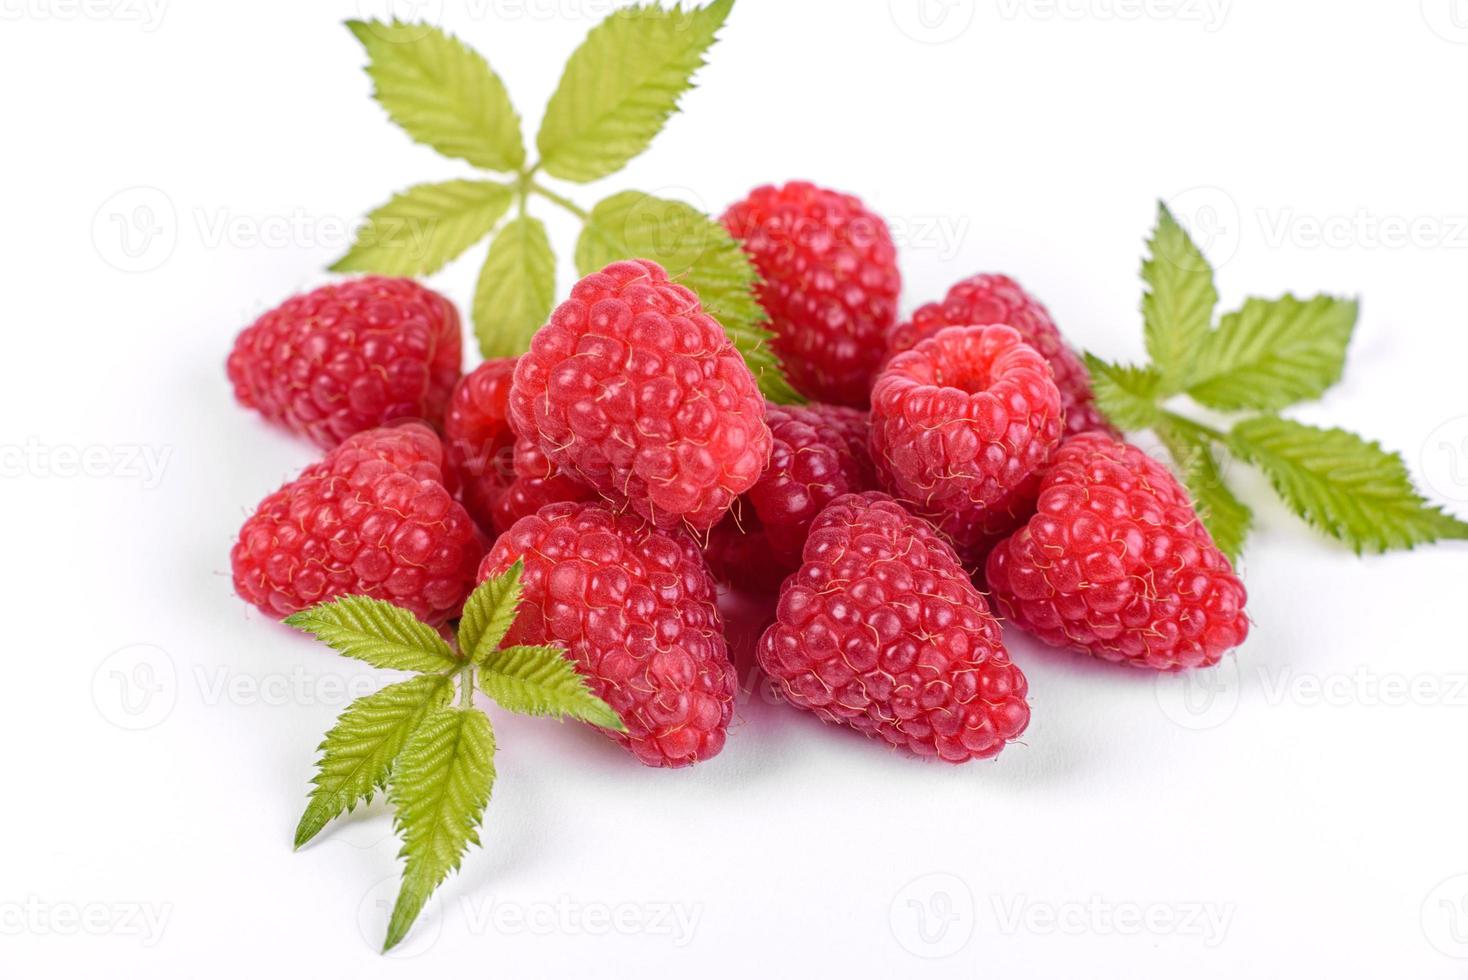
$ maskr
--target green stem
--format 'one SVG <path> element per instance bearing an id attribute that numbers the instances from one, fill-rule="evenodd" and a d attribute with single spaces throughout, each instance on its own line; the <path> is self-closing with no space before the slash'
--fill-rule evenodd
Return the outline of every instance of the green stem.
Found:
<path id="1" fill-rule="evenodd" d="M 526 176 L 529 191 L 538 195 L 570 212 L 583 221 L 587 220 L 589 213 L 570 200 L 534 181 L 529 179 L 529 172 Z"/>
<path id="2" fill-rule="evenodd" d="M 472 708 L 473 676 L 473 664 L 467 664 L 460 672 L 460 708 L 466 710 Z"/>

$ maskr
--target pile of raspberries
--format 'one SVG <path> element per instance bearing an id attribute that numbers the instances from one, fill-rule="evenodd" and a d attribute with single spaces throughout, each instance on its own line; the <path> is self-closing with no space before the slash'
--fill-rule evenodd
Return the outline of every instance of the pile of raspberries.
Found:
<path id="1" fill-rule="evenodd" d="M 559 643 L 628 729 L 612 736 L 648 766 L 683 766 L 715 756 L 725 741 L 738 687 L 717 602 L 722 589 L 779 597 L 757 647 L 758 663 L 785 701 L 915 754 L 956 763 L 994 756 L 1028 724 L 1027 679 L 1006 650 L 998 617 L 1050 644 L 1161 672 L 1212 665 L 1248 635 L 1244 588 L 1169 469 L 1121 439 L 1097 410 L 1085 368 L 1041 304 L 1005 275 L 976 274 L 898 323 L 899 272 L 888 226 L 854 197 L 801 182 L 757 188 L 722 217 L 758 268 L 776 350 L 807 405 L 770 405 L 719 323 L 694 294 L 650 260 L 619 261 L 579 281 L 518 358 L 490 360 L 461 376 L 461 319 L 450 301 L 410 279 L 369 277 L 335 283 L 286 301 L 239 334 L 227 370 L 239 402 L 323 447 L 325 456 L 262 502 L 243 525 L 230 557 L 237 594 L 276 619 L 349 592 L 392 601 L 434 625 L 454 618 L 475 584 L 523 560 L 525 600 L 505 643 Z"/>

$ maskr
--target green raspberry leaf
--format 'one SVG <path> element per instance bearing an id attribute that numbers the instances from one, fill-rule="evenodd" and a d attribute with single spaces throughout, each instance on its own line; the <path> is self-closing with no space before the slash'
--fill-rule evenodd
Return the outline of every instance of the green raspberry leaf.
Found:
<path id="1" fill-rule="evenodd" d="M 493 761 L 495 742 L 489 718 L 474 708 L 447 708 L 429 714 L 409 737 L 390 775 L 389 797 L 396 809 L 395 820 L 403 845 L 400 855 L 406 859 L 401 886 L 390 919 L 383 951 L 390 950 L 404 938 L 434 890 L 458 866 L 468 845 L 480 843 L 477 830 L 490 797 L 495 775 Z"/>
<path id="2" fill-rule="evenodd" d="M 473 303 L 474 327 L 484 358 L 516 356 L 527 351 L 531 337 L 546 321 L 551 311 L 555 292 L 555 260 L 543 222 L 532 216 L 521 214 L 506 224 L 492 242 L 477 282 Z"/>
<path id="3" fill-rule="evenodd" d="M 1273 411 L 1300 401 L 1318 397 L 1341 377 L 1348 344 L 1358 317 L 1358 302 L 1321 295 L 1302 301 L 1289 294 L 1277 300 L 1247 299 L 1241 310 L 1221 316 L 1219 327 L 1207 336 L 1199 363 L 1186 392 L 1201 404 L 1223 411 L 1252 410 Z"/>
<path id="4" fill-rule="evenodd" d="M 283 620 L 287 625 L 311 634 L 338 652 L 380 668 L 440 674 L 463 665 L 441 636 L 407 610 L 387 602 L 359 595 L 345 595 L 298 612 Z"/>
<path id="5" fill-rule="evenodd" d="M 769 400 L 779 403 L 797 403 L 802 400 L 787 379 L 778 358 L 770 346 L 771 335 L 765 327 L 767 317 L 754 294 L 760 278 L 748 256 L 722 225 L 687 204 L 633 191 L 624 191 L 602 200 L 590 212 L 577 243 L 575 257 L 579 275 L 586 276 L 615 261 L 633 258 L 649 259 L 663 266 L 671 277 L 696 292 L 704 308 L 721 323 Z"/>
<path id="6" fill-rule="evenodd" d="M 1084 359 L 1090 374 L 1097 402 L 1102 411 L 1114 425 L 1125 430 L 1137 430 L 1153 427 L 1159 416 L 1158 402 L 1162 378 L 1155 368 L 1115 364 L 1104 361 L 1089 353 L 1084 353 Z"/>
<path id="7" fill-rule="evenodd" d="M 691 87 L 691 75 L 704 64 L 704 55 L 732 7 L 733 0 L 717 0 L 705 8 L 689 10 L 642 5 L 616 11 L 591 30 L 583 43 L 570 57 L 559 84 L 548 104 L 537 138 L 543 170 L 556 177 L 583 183 L 613 174 L 647 147 L 677 107 L 680 96 Z"/>
<path id="8" fill-rule="evenodd" d="M 1351 546 L 1357 552 L 1413 548 L 1415 544 L 1442 539 L 1468 539 L 1468 525 L 1427 502 L 1413 487 L 1401 456 L 1339 428 L 1322 429 L 1276 417 L 1266 416 L 1240 421 L 1229 434 L 1232 452 L 1259 467 L 1269 478 L 1284 501 L 1307 522 Z"/>
<path id="9" fill-rule="evenodd" d="M 523 572 L 523 561 L 517 560 L 510 568 L 476 587 L 465 603 L 458 633 L 459 648 L 474 664 L 480 664 L 498 647 L 515 619 L 522 594 L 521 580 Z"/>
<path id="10" fill-rule="evenodd" d="M 1202 344 L 1209 330 L 1213 311 L 1218 299 L 1210 264 L 1166 206 L 1159 201 L 1157 225 L 1148 244 L 1149 256 L 1142 264 L 1142 277 L 1148 288 L 1144 293 L 1142 303 L 1146 348 L 1161 377 L 1163 394 L 1175 393 L 1186 385 L 1199 361 Z"/>
<path id="11" fill-rule="evenodd" d="M 502 707 L 523 714 L 535 716 L 571 717 L 620 732 L 626 732 L 625 726 L 614 710 L 594 693 L 560 646 L 516 646 L 497 651 L 482 665 L 478 676 L 481 689 Z"/>
<path id="12" fill-rule="evenodd" d="M 1210 440 L 1184 425 L 1169 421 L 1160 421 L 1154 429 L 1176 463 L 1183 480 L 1193 499 L 1195 509 L 1216 545 L 1236 566 L 1252 525 L 1252 510 L 1236 497 L 1224 481 Z"/>
<path id="13" fill-rule="evenodd" d="M 453 180 L 441 183 L 421 184 L 393 196 L 389 202 L 370 212 L 351 249 L 329 268 L 335 272 L 358 271 L 394 276 L 430 275 L 489 233 L 507 211 L 515 196 L 509 186 L 487 181 Z"/>
<path id="14" fill-rule="evenodd" d="M 354 701 L 339 717 L 318 748 L 321 753 L 309 801 L 295 832 L 294 847 L 299 848 L 309 841 L 331 820 L 361 802 L 369 802 L 376 790 L 385 786 L 394 760 L 409 736 L 427 714 L 444 706 L 452 689 L 449 675 L 422 675 L 390 686 Z"/>
<path id="15" fill-rule="evenodd" d="M 502 81 L 477 52 L 439 29 L 428 24 L 351 20 L 345 24 L 365 47 L 370 60 L 366 70 L 375 85 L 374 96 L 388 114 L 409 136 L 449 157 L 463 159 L 480 168 L 497 171 L 518 171 L 526 162 L 519 120 Z"/>

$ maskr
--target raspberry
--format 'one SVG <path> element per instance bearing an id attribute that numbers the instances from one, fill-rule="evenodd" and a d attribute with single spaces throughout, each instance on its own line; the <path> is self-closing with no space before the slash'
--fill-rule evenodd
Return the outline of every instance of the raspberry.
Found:
<path id="1" fill-rule="evenodd" d="M 740 241 L 764 280 L 758 295 L 772 322 L 774 351 L 779 354 L 793 385 L 811 399 L 865 408 L 872 379 L 885 351 L 884 335 L 895 321 L 900 284 L 895 248 L 885 222 L 852 196 L 796 180 L 781 187 L 761 186 L 730 207 L 721 219 L 732 236 Z"/>
<path id="2" fill-rule="evenodd" d="M 1066 343 L 1044 306 L 1008 277 L 995 274 L 979 274 L 953 285 L 941 303 L 929 303 L 916 310 L 910 320 L 893 328 L 888 335 L 888 350 L 894 354 L 908 349 L 947 326 L 960 325 L 1005 324 L 1016 330 L 1024 341 L 1038 350 L 1050 364 L 1055 382 L 1061 394 L 1067 434 L 1096 430 L 1116 434 L 1096 407 L 1088 373 L 1082 361 Z"/>
<path id="3" fill-rule="evenodd" d="M 562 642 L 596 694 L 616 711 L 628 729 L 626 734 L 607 732 L 647 766 L 679 767 L 710 758 L 721 750 L 732 714 L 737 681 L 726 647 L 712 581 L 694 543 L 683 531 L 662 531 L 630 513 L 615 514 L 599 504 L 561 502 L 521 520 L 499 538 L 479 568 L 480 582 L 506 569 L 517 559 L 524 559 L 524 601 L 504 645 Z"/>
<path id="4" fill-rule="evenodd" d="M 806 406 L 767 405 L 765 417 L 774 441 L 769 466 L 756 484 L 741 497 L 741 505 L 717 526 L 706 553 L 720 576 L 741 587 L 755 591 L 772 591 L 800 564 L 801 552 L 811 523 L 830 500 L 845 493 L 877 488 L 869 453 L 867 413 L 848 407 L 813 404 Z"/>
<path id="5" fill-rule="evenodd" d="M 645 260 L 619 261 L 581 280 L 533 338 L 530 350 L 517 364 L 510 402 L 516 431 L 534 436 L 552 464 L 663 526 L 711 527 L 758 478 L 768 460 L 771 442 L 756 381 L 716 320 L 704 312 L 693 292 L 670 281 L 662 267 Z"/>
<path id="6" fill-rule="evenodd" d="M 443 452 L 438 437 L 421 422 L 357 433 L 263 501 L 243 526 L 230 555 L 236 593 L 266 613 L 278 618 L 344 594 L 363 594 L 402 606 L 432 625 L 456 615 L 474 583 L 474 571 L 484 549 L 470 517 L 445 487 L 442 468 Z"/>
<path id="7" fill-rule="evenodd" d="M 516 438 L 509 421 L 509 394 L 516 358 L 502 358 L 486 361 L 461 378 L 453 390 L 444 421 L 445 456 L 449 470 L 457 475 L 463 504 L 480 528 L 487 531 L 494 527 L 493 515 L 498 501 L 513 478 L 510 461 Z"/>
<path id="8" fill-rule="evenodd" d="M 737 522 L 731 515 L 709 530 L 703 553 L 713 575 L 722 582 L 744 592 L 769 595 L 777 592 L 792 570 L 774 556 L 769 539 L 753 513 L 747 510 Z"/>
<path id="9" fill-rule="evenodd" d="M 873 391 L 871 446 L 883 486 L 945 533 L 965 559 L 976 560 L 996 536 L 1006 533 L 1027 517 L 1034 490 L 1033 477 L 1058 442 L 1061 430 L 1061 399 L 1046 361 L 1009 326 L 948 327 L 895 357 L 879 376 Z"/>
<path id="10" fill-rule="evenodd" d="M 535 443 L 525 439 L 516 440 L 514 454 L 514 478 L 503 488 L 493 508 L 492 523 L 496 533 L 504 533 L 520 518 L 534 514 L 541 508 L 553 503 L 590 501 L 598 499 L 597 493 L 584 483 L 554 467 Z"/>
<path id="11" fill-rule="evenodd" d="M 999 626 L 949 546 L 926 522 L 911 515 L 885 494 L 870 492 L 837 497 L 814 523 L 804 549 L 804 564 L 781 590 L 776 622 L 763 634 L 758 647 L 759 662 L 784 698 L 829 722 L 846 724 L 915 754 L 957 763 L 996 755 L 1028 725 L 1027 681 L 1003 647 Z"/>
<path id="12" fill-rule="evenodd" d="M 1163 670 L 1212 665 L 1247 637 L 1246 590 L 1195 514 L 1187 493 L 1165 467 L 1135 447 L 1092 432 L 1063 442 L 1041 483 L 1037 514 L 993 550 L 987 561 L 987 581 L 1003 615 L 1051 645 L 1080 649 L 1100 658 Z"/>
<path id="13" fill-rule="evenodd" d="M 227 361 L 227 372 L 239 402 L 269 420 L 308 437 L 323 448 L 331 448 L 353 434 L 397 420 L 422 419 L 438 426 L 461 368 L 461 331 L 458 313 L 447 299 L 409 279 L 370 276 L 325 286 L 287 300 L 241 332 Z"/>

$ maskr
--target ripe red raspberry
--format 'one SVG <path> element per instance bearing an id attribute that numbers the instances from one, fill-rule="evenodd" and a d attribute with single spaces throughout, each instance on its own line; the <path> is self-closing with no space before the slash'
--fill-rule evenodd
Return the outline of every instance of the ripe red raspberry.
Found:
<path id="1" fill-rule="evenodd" d="M 1027 727 L 1026 678 L 1008 658 L 997 623 L 948 544 L 924 521 L 911 515 L 885 494 L 872 492 L 842 496 L 830 504 L 813 525 L 804 550 L 804 565 L 782 588 L 776 620 L 759 641 L 759 663 L 785 698 L 827 721 L 846 724 L 920 756 L 960 762 L 993 756 Z"/>
<path id="2" fill-rule="evenodd" d="M 997 535 L 1009 531 L 1027 516 L 1035 474 L 1059 441 L 1061 430 L 1061 399 L 1046 361 L 1009 326 L 948 327 L 894 358 L 879 376 L 873 391 L 871 445 L 880 478 L 887 489 L 947 535 L 964 557 L 973 560 Z"/>
<path id="3" fill-rule="evenodd" d="M 884 354 L 885 334 L 895 320 L 900 284 L 895 248 L 886 224 L 853 196 L 795 180 L 781 187 L 761 186 L 728 209 L 721 220 L 732 236 L 741 242 L 764 280 L 758 294 L 774 331 L 773 349 L 778 353 L 794 386 L 811 399 L 865 408 L 873 376 Z"/>
<path id="4" fill-rule="evenodd" d="M 513 478 L 502 490 L 493 508 L 492 523 L 496 533 L 503 533 L 522 517 L 530 516 L 551 503 L 594 501 L 600 496 L 586 484 L 556 468 L 533 441 L 522 438 L 516 441 L 514 449 Z"/>
<path id="5" fill-rule="evenodd" d="M 495 506 L 514 477 L 511 460 L 516 439 L 509 420 L 509 395 L 516 358 L 487 360 L 461 378 L 453 390 L 444 421 L 444 446 L 448 469 L 457 475 L 463 504 L 481 529 L 492 530 Z"/>
<path id="6" fill-rule="evenodd" d="M 776 594 L 791 570 L 774 557 L 768 538 L 753 512 L 746 512 L 737 522 L 730 516 L 710 529 L 702 550 L 711 572 L 718 580 L 743 592 L 770 595 Z"/>
<path id="7" fill-rule="evenodd" d="M 552 464 L 666 528 L 684 523 L 702 530 L 717 522 L 738 495 L 754 484 L 768 461 L 771 437 L 763 420 L 763 400 L 751 373 L 716 320 L 704 312 L 693 292 L 668 280 L 665 270 L 648 260 L 618 261 L 581 280 L 533 338 L 530 350 L 517 364 L 511 396 L 512 417 L 517 431 L 534 436 Z"/>
<path id="8" fill-rule="evenodd" d="M 1244 587 L 1193 511 L 1188 494 L 1165 467 L 1135 447 L 1092 432 L 1063 442 L 1041 483 L 1037 514 L 991 552 L 986 566 L 988 584 L 1002 614 L 1047 643 L 1082 650 L 1100 658 L 1163 670 L 1212 665 L 1248 636 Z"/>
<path id="9" fill-rule="evenodd" d="M 801 553 L 811 524 L 829 501 L 845 493 L 877 488 L 868 448 L 869 427 L 867 413 L 850 407 L 813 404 L 806 406 L 767 405 L 765 417 L 774 441 L 769 466 L 756 484 L 742 496 L 740 504 L 717 526 L 705 551 L 717 575 L 739 587 L 755 591 L 773 591 L 800 564 Z"/>
<path id="10" fill-rule="evenodd" d="M 353 434 L 397 420 L 420 419 L 439 425 L 461 367 L 461 331 L 458 313 L 447 299 L 410 279 L 370 276 L 321 287 L 287 300 L 240 333 L 226 365 L 238 402 L 329 449 Z"/>
<path id="11" fill-rule="evenodd" d="M 1006 324 L 1016 330 L 1024 341 L 1038 350 L 1050 364 L 1055 382 L 1061 394 L 1067 434 L 1098 430 L 1115 434 L 1113 429 L 1097 409 L 1086 366 L 1064 340 L 1045 307 L 1007 276 L 993 274 L 979 274 L 953 285 L 941 303 L 929 303 L 916 310 L 910 320 L 893 328 L 888 335 L 889 352 L 893 354 L 909 349 L 945 327 L 959 325 Z"/>
<path id="12" fill-rule="evenodd" d="M 736 688 L 735 671 L 729 659 L 712 581 L 694 543 L 683 531 L 661 531 L 633 514 L 615 514 L 597 503 L 555 504 L 519 521 L 498 539 L 479 569 L 480 582 L 509 568 L 516 559 L 524 559 L 524 602 L 504 644 L 562 642 L 596 694 L 616 711 L 628 729 L 626 734 L 607 732 L 646 765 L 676 767 L 708 759 L 721 751 L 732 715 Z"/>
<path id="13" fill-rule="evenodd" d="M 344 594 L 363 594 L 402 606 L 432 625 L 457 615 L 474 582 L 474 571 L 485 548 L 470 518 L 444 485 L 442 448 L 437 436 L 421 422 L 357 433 L 263 501 L 243 526 L 230 555 L 236 593 L 271 616 L 281 617 Z"/>

